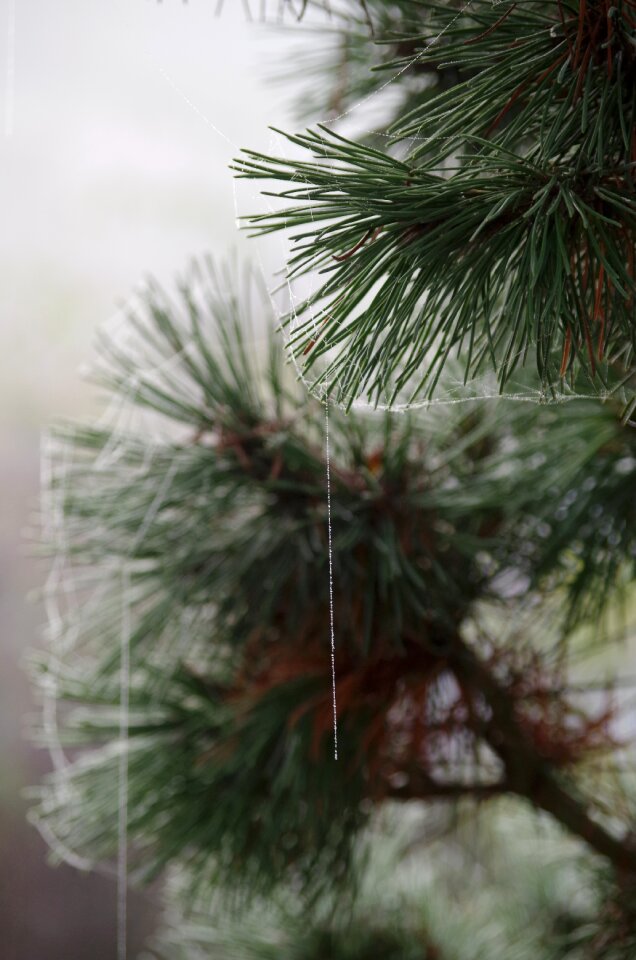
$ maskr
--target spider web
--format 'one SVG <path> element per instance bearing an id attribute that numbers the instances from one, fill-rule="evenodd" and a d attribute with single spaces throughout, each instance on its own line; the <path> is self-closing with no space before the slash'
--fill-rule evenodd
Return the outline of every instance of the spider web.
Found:
<path id="1" fill-rule="evenodd" d="M 130 670 L 130 645 L 129 568 L 118 560 L 109 567 L 100 566 L 99 574 L 90 588 L 77 580 L 64 518 L 64 500 L 73 464 L 68 460 L 73 445 L 57 443 L 48 435 L 42 443 L 42 513 L 44 539 L 55 546 L 55 554 L 44 591 L 49 650 L 48 667 L 43 682 L 43 725 L 54 768 L 56 802 L 70 807 L 74 800 L 72 774 L 79 766 L 92 763 L 90 757 L 69 758 L 62 746 L 58 721 L 59 685 L 57 678 L 60 663 L 73 651 L 99 605 L 110 591 L 120 592 L 123 601 L 120 610 L 120 714 L 119 739 L 113 747 L 119 758 L 119 795 L 118 852 L 116 865 L 99 862 L 68 846 L 66 840 L 55 833 L 45 817 L 33 813 L 31 818 L 57 857 L 83 870 L 102 870 L 118 878 L 118 958 L 126 960 L 128 860 L 128 743 Z M 586 391 L 569 389 L 562 380 L 546 389 L 533 389 L 521 381 L 511 381 L 503 396 L 492 376 L 482 376 L 467 381 L 449 368 L 433 397 L 411 401 L 405 397 L 372 404 L 360 396 L 344 398 L 337 405 L 363 409 L 380 409 L 403 413 L 411 409 L 467 403 L 486 400 L 531 403 L 565 403 L 582 399 L 606 399 L 614 393 L 593 388 Z M 317 385 L 308 378 L 295 354 L 287 347 L 299 381 L 325 405 L 326 494 L 328 507 L 331 660 L 333 692 L 334 752 L 337 759 L 337 715 L 335 661 L 336 630 L 334 625 L 329 429 L 329 394 L 334 383 Z M 157 367 L 131 374 L 125 393 L 113 400 L 103 419 L 109 426 L 110 438 L 95 464 L 95 470 L 116 462 L 120 452 L 120 440 L 129 428 L 141 378 L 157 372 Z M 321 13 L 333 19 L 346 7 L 328 0 L 318 3 L 284 0 L 271 4 L 261 0 L 258 5 L 242 0 L 246 16 L 264 21 Z M 284 270 L 283 275 L 269 290 L 270 301 L 288 344 L 304 321 L 295 310 L 306 295 Z M 350 120 L 381 98 L 424 53 L 423 49 L 378 89 L 338 114 L 316 121 L 328 125 Z M 168 470 L 139 528 L 136 543 L 140 543 L 168 493 L 174 474 Z M 144 425 L 149 461 L 162 443 L 151 417 Z M 172 655 L 177 658 L 189 641 L 190 627 L 185 622 L 181 639 Z M 278 235 L 281 263 L 289 263 L 289 241 Z M 271 133 L 271 148 L 284 154 L 288 144 L 279 135 Z M 219 136 L 227 137 L 189 100 L 189 105 Z M 263 277 L 267 276 L 257 241 L 252 241 Z M 309 276 L 310 295 L 317 290 L 318 276 Z M 452 20 L 427 45 L 435 44 L 452 24 Z M 362 20 L 368 15 L 365 2 L 360 2 Z M 262 196 L 250 185 L 252 202 Z M 457 18 L 472 4 L 470 0 L 457 11 Z M 382 135 L 382 131 L 366 129 L 362 132 Z M 507 0 L 493 0 L 494 7 Z M 165 75 L 181 96 L 181 90 Z M 271 213 L 275 208 L 266 200 Z"/>
<path id="2" fill-rule="evenodd" d="M 347 339 L 341 346 L 326 352 L 310 375 L 298 352 L 298 343 L 305 343 L 312 326 L 315 340 L 321 335 L 324 317 L 316 317 L 315 298 L 321 286 L 317 270 L 292 279 L 289 266 L 282 266 L 272 289 L 272 303 L 277 315 L 287 354 L 298 378 L 312 395 L 346 409 L 374 409 L 399 413 L 446 404 L 470 403 L 476 400 L 506 400 L 525 403 L 560 404 L 580 400 L 615 400 L 625 408 L 632 398 L 625 386 L 626 378 L 606 383 L 581 375 L 574 381 L 560 375 L 540 384 L 532 358 L 537 342 L 531 339 L 507 358 L 507 366 L 517 371 L 502 387 L 494 370 L 466 377 L 460 345 L 455 355 L 442 362 L 443 369 L 433 388 L 424 392 L 421 381 L 414 375 L 397 393 L 393 386 L 394 376 L 388 377 L 381 396 L 378 386 L 369 387 L 362 378 L 360 388 L 346 389 L 338 372 L 329 380 L 324 372 L 332 360 L 347 356 Z M 311 127 L 336 125 L 339 131 L 354 138 L 363 134 L 390 138 L 383 128 L 368 126 L 369 118 L 399 81 L 473 4 L 475 0 L 466 0 L 439 31 L 383 83 L 334 115 L 311 119 Z M 286 14 L 306 23 L 309 33 L 322 22 L 352 24 L 351 2 L 331 2 L 295 3 L 282 0 L 277 6 L 260 3 L 259 18 L 263 21 L 284 23 Z M 250 182 L 241 181 L 245 199 L 239 204 L 235 190 L 235 206 L 251 213 L 258 211 L 280 216 L 282 210 L 273 203 L 271 195 L 264 194 Z M 306 159 L 306 152 L 290 153 L 290 142 L 279 131 L 271 131 L 267 154 L 284 158 L 292 167 L 295 157 Z M 290 265 L 295 251 L 288 231 L 277 232 L 280 264 Z M 408 142 L 456 139 L 436 135 L 432 137 L 409 136 Z M 304 204 L 312 221 L 319 206 L 306 199 Z M 363 2 L 358 22 L 364 26 L 369 17 L 367 5 Z M 511 0 L 491 0 L 492 8 L 508 4 Z M 431 359 L 435 356 L 438 344 L 432 343 L 427 354 Z M 299 170 L 293 179 L 311 186 Z M 267 276 L 260 253 L 255 250 L 263 275 Z M 383 336 L 379 331 L 373 348 L 382 342 Z M 360 315 L 364 312 L 364 300 L 357 310 Z M 357 363 L 350 358 L 344 362 L 350 366 Z M 251 242 L 256 249 L 259 241 L 254 237 Z M 361 113 L 364 119 L 362 125 L 357 121 Z M 420 367 L 427 368 L 425 357 Z"/>

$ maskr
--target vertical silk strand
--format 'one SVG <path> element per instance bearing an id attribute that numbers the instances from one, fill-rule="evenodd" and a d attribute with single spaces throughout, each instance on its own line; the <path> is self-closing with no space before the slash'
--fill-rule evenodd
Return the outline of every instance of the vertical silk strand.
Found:
<path id="1" fill-rule="evenodd" d="M 119 797 L 117 879 L 117 960 L 127 960 L 127 897 L 128 875 L 128 761 L 129 739 L 129 695 L 130 673 L 130 600 L 129 595 L 130 581 L 128 568 L 125 564 L 122 574 L 122 616 L 120 658 L 120 684 L 119 763 Z"/>
<path id="2" fill-rule="evenodd" d="M 15 46 L 16 24 L 16 0 L 9 0 L 8 10 L 7 29 L 6 72 L 5 105 L 5 112 L 4 133 L 6 138 L 12 137 L 14 120 L 15 80 Z"/>
<path id="3" fill-rule="evenodd" d="M 326 473 L 327 514 L 328 554 L 329 598 L 329 615 L 331 659 L 333 721 L 334 747 L 334 760 L 338 759 L 337 709 L 336 688 L 335 643 L 334 608 L 333 569 L 332 528 L 331 497 L 331 475 L 329 421 L 329 400 L 325 398 L 325 439 Z"/>

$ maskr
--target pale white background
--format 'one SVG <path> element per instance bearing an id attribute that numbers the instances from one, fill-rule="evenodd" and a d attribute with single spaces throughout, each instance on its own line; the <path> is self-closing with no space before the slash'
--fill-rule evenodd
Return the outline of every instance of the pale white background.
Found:
<path id="1" fill-rule="evenodd" d="M 217 254 L 247 243 L 235 228 L 232 175 L 227 168 L 239 145 L 266 150 L 270 139 L 267 124 L 289 126 L 294 83 L 286 91 L 266 79 L 291 54 L 290 38 L 274 28 L 246 22 L 241 0 L 226 0 L 221 17 L 214 17 L 215 0 L 60 0 L 0 0 L 0 33 L 3 128 L 12 115 L 12 133 L 0 140 L 0 355 L 4 358 L 1 389 L 9 401 L 0 408 L 0 421 L 39 421 L 44 401 L 49 412 L 75 411 L 77 400 L 76 362 L 86 355 L 95 325 L 109 316 L 116 305 L 148 271 L 166 281 L 194 255 L 205 250 Z M 7 75 L 12 5 L 15 11 L 13 97 Z"/>
<path id="2" fill-rule="evenodd" d="M 207 251 L 221 257 L 231 249 L 248 250 L 247 240 L 236 229 L 232 177 L 227 168 L 239 145 L 266 150 L 270 141 L 267 124 L 292 127 L 291 103 L 299 85 L 274 86 L 266 78 L 283 67 L 297 41 L 263 25 L 246 23 L 241 0 L 226 0 L 222 17 L 214 18 L 215 0 L 5 0 L 0 0 L 0 919 L 0 953 L 4 960 L 97 960 L 114 956 L 114 888 L 110 883 L 44 867 L 44 847 L 24 821 L 23 786 L 37 780 L 47 761 L 27 747 L 21 732 L 30 705 L 28 686 L 18 661 L 36 641 L 43 616 L 39 606 L 25 603 L 26 593 L 42 582 L 43 572 L 26 553 L 24 532 L 32 522 L 38 487 L 39 431 L 55 417 L 82 415 L 91 408 L 93 394 L 77 373 L 81 362 L 89 358 L 96 325 L 104 323 L 148 272 L 167 284 L 193 255 Z M 267 270 L 279 266 L 277 245 L 262 252 Z M 139 933 L 149 906 L 132 910 L 131 927 Z M 238 194 L 242 213 L 250 212 L 252 186 Z"/>

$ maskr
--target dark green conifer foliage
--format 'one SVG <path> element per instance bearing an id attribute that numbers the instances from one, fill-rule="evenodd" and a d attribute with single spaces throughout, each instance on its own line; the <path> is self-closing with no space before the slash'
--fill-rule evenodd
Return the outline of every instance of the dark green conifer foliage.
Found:
<path id="1" fill-rule="evenodd" d="M 284 16 L 338 37 L 318 98 L 339 117 L 395 77 L 394 124 L 348 140 L 331 123 L 289 138 L 309 156 L 291 161 L 248 154 L 236 164 L 242 176 L 276 178 L 287 207 L 251 219 L 257 231 L 293 228 L 292 274 L 324 270 L 317 293 L 301 306 L 291 348 L 319 385 L 318 398 L 303 390 L 286 358 L 270 301 L 253 271 L 195 263 L 172 296 L 151 284 L 118 338 L 101 341 L 96 378 L 115 404 L 95 426 L 63 425 L 54 434 L 45 533 L 55 560 L 46 598 L 53 613 L 49 651 L 35 665 L 47 702 L 41 741 L 54 749 L 57 767 L 37 791 L 33 817 L 64 848 L 97 865 L 114 860 L 118 845 L 122 634 L 130 644 L 127 828 L 131 882 L 168 877 L 165 928 L 149 951 L 160 960 L 376 960 L 631 960 L 636 944 L 633 889 L 636 869 L 629 677 L 613 667 L 628 655 L 620 629 L 631 623 L 636 552 L 636 440 L 630 420 L 634 337 L 633 4 L 569 0 L 432 4 L 421 0 L 282 4 Z M 338 760 L 334 759 L 325 437 L 328 413 Z M 324 406 L 327 393 L 348 408 L 360 394 L 377 403 L 439 397 L 461 401 L 398 413 Z M 492 371 L 503 393 L 541 394 L 545 404 L 473 399 Z"/>
<path id="2" fill-rule="evenodd" d="M 434 395 L 449 359 L 457 360 L 467 381 L 494 372 L 502 392 L 522 370 L 539 391 L 619 391 L 630 404 L 633 393 L 635 325 L 634 296 L 636 11 L 631 2 L 509 0 L 438 4 L 423 1 L 403 4 L 376 3 L 379 36 L 369 38 L 388 53 L 376 67 L 383 82 L 408 80 L 421 73 L 436 79 L 423 96 L 407 97 L 383 144 L 352 141 L 324 124 L 289 139 L 306 153 L 306 159 L 261 156 L 247 150 L 236 166 L 239 176 L 275 181 L 272 193 L 287 202 L 249 219 L 255 231 L 289 230 L 292 244 L 288 268 L 289 276 L 319 270 L 320 284 L 290 315 L 292 349 L 316 382 L 342 403 L 363 395 L 376 404 Z"/>

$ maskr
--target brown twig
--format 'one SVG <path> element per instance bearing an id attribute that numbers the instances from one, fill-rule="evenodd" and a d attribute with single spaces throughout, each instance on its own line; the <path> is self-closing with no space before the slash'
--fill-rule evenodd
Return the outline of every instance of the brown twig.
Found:
<path id="1" fill-rule="evenodd" d="M 636 874 L 636 847 L 632 836 L 617 838 L 591 816 L 585 801 L 567 782 L 550 763 L 541 757 L 519 723 L 514 704 L 505 688 L 496 679 L 489 668 L 459 636 L 454 642 L 454 658 L 459 673 L 478 695 L 484 698 L 490 709 L 492 718 L 484 727 L 484 737 L 503 763 L 510 792 L 526 798 L 535 807 L 549 813 L 571 833 L 583 839 L 590 847 L 617 867 Z"/>
<path id="2" fill-rule="evenodd" d="M 478 35 L 464 41 L 463 45 L 469 45 L 478 42 L 491 34 L 507 19 L 516 7 L 516 3 L 513 3 L 500 18 L 487 29 Z"/>
<path id="3" fill-rule="evenodd" d="M 354 246 L 344 253 L 339 255 L 333 255 L 333 259 L 339 262 L 345 261 L 352 257 L 367 241 L 372 241 L 379 235 L 383 228 L 381 224 L 380 226 L 374 228 L 370 228 L 358 242 Z"/>

